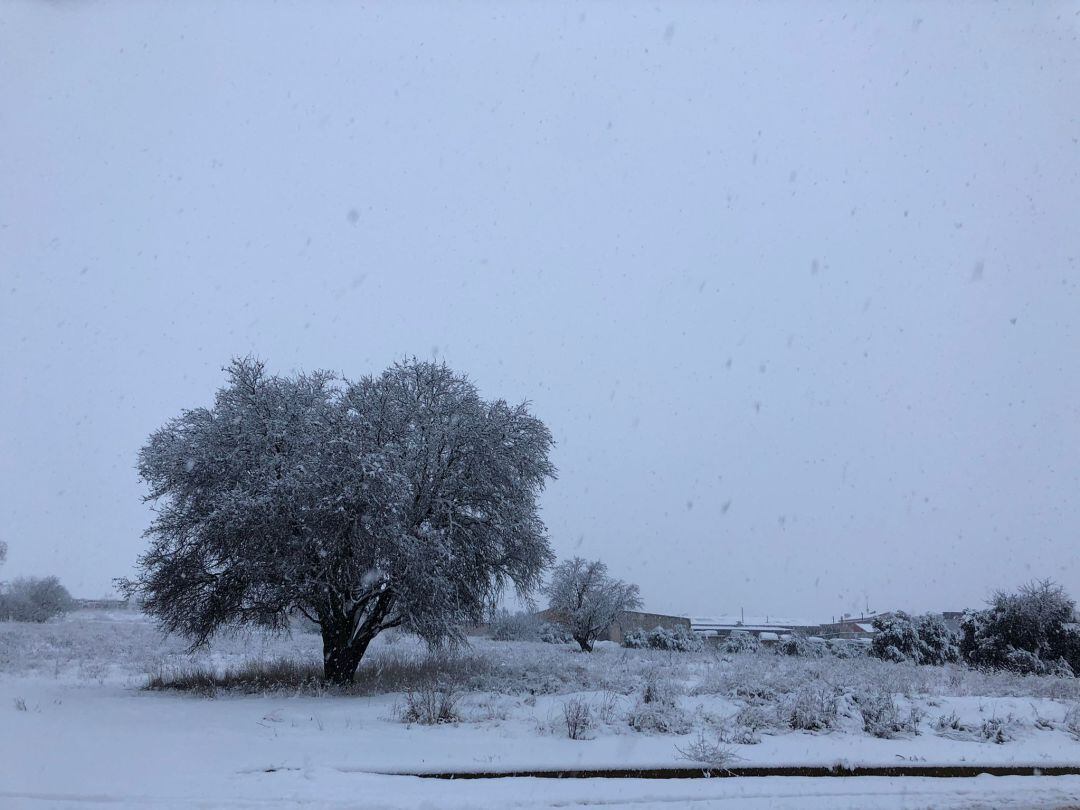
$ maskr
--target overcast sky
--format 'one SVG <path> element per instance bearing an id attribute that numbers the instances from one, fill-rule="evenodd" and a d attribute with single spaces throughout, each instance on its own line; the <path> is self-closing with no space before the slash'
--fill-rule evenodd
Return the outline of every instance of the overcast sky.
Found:
<path id="1" fill-rule="evenodd" d="M 406 355 L 438 358 L 471 375 L 486 396 L 529 401 L 554 432 L 559 476 L 542 498 L 556 553 L 604 558 L 616 575 L 639 582 L 647 609 L 663 612 L 785 614 L 817 619 L 864 608 L 953 609 L 979 605 L 991 589 L 1051 575 L 1080 597 L 1080 20 L 1078 3 L 979 4 L 709 3 L 235 3 L 9 2 L 0 6 L 0 531 L 11 548 L 2 575 L 57 574 L 77 596 L 100 596 L 133 567 L 149 517 L 134 460 L 147 435 L 183 408 L 209 404 L 230 356 L 255 353 L 277 372 L 328 367 L 356 378 Z"/>

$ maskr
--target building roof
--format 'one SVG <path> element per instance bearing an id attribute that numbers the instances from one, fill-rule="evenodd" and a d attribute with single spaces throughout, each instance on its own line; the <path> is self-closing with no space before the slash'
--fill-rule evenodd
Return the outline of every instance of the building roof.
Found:
<path id="1" fill-rule="evenodd" d="M 710 627 L 725 628 L 737 628 L 748 629 L 752 627 L 765 629 L 781 627 L 816 627 L 821 623 L 786 617 L 771 616 L 735 616 L 689 617 L 692 627 L 706 629 Z"/>

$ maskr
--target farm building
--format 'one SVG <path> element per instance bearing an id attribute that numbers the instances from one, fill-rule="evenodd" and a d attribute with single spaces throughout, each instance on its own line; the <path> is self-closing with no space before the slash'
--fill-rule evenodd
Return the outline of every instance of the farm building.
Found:
<path id="1" fill-rule="evenodd" d="M 817 633 L 818 624 L 803 620 L 771 616 L 757 617 L 739 616 L 693 617 L 689 619 L 691 628 L 695 634 L 708 638 L 722 639 L 737 631 L 746 633 L 768 640 L 774 640 L 784 635 L 795 634 L 813 635 Z"/>
<path id="2" fill-rule="evenodd" d="M 623 611 L 609 628 L 603 639 L 622 643 L 626 633 L 635 630 L 649 631 L 657 627 L 661 627 L 673 631 L 681 629 L 687 632 L 692 630 L 691 620 L 685 617 L 634 611 Z"/>
<path id="3" fill-rule="evenodd" d="M 873 626 L 873 620 L 878 616 L 885 616 L 889 614 L 877 614 L 868 616 L 850 617 L 844 617 L 839 621 L 823 624 L 818 628 L 818 634 L 827 639 L 856 639 L 861 638 L 868 639 L 873 637 L 876 631 Z"/>
<path id="4" fill-rule="evenodd" d="M 102 598 L 104 599 L 85 599 L 77 598 L 73 600 L 78 609 L 87 610 L 116 610 L 137 609 L 137 606 L 132 604 L 127 600 Z"/>

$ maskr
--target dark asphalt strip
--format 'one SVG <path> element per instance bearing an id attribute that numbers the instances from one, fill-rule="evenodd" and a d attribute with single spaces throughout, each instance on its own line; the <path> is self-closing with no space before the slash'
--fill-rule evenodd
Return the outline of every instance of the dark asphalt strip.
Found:
<path id="1" fill-rule="evenodd" d="M 447 780 L 515 778 L 576 779 L 598 778 L 613 779 L 682 779 L 779 776 L 788 777 L 900 777 L 968 778 L 985 774 L 995 776 L 1053 776 L 1080 775 L 1080 765 L 1039 766 L 1033 765 L 903 765 L 850 767 L 839 764 L 831 766 L 755 766 L 720 768 L 691 767 L 570 769 L 505 771 L 383 772 L 383 775 L 395 775 Z"/>

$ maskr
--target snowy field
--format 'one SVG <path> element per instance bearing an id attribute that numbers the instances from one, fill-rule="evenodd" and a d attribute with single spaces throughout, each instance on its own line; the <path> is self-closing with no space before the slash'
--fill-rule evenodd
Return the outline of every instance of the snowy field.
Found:
<path id="1" fill-rule="evenodd" d="M 453 656 L 434 661 L 408 636 L 378 643 L 363 664 L 354 694 L 325 694 L 312 685 L 255 693 L 239 689 L 197 693 L 144 689 L 151 676 L 211 668 L 219 672 L 253 662 L 317 662 L 320 639 L 310 632 L 279 638 L 252 636 L 222 638 L 210 651 L 187 657 L 179 639 L 161 637 L 150 622 L 134 613 L 82 612 L 48 625 L 0 624 L 0 807 L 131 806 L 266 806 L 471 807 L 719 805 L 743 807 L 1080 807 L 1080 777 L 874 778 L 823 779 L 780 777 L 698 780 L 563 780 L 511 779 L 454 782 L 382 775 L 388 772 L 688 765 L 686 754 L 699 739 L 724 752 L 730 765 L 916 763 L 1074 765 L 1080 761 L 1080 681 L 981 674 L 958 668 L 913 667 L 869 660 L 792 658 L 766 654 L 724 655 L 627 650 L 605 643 L 591 656 L 565 646 L 477 639 Z M 449 723 L 423 724 L 425 699 L 447 702 Z M 570 740 L 567 714 L 581 726 Z"/>

